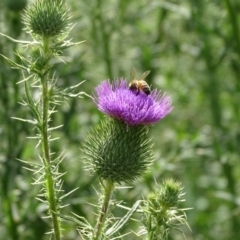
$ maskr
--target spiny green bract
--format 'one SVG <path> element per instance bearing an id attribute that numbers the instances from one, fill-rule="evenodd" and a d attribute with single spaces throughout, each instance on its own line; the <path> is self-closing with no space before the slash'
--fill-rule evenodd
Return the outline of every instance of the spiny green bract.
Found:
<path id="1" fill-rule="evenodd" d="M 87 139 L 82 148 L 83 152 L 83 157 L 88 169 L 102 179 L 118 183 L 123 182 L 131 182 L 142 175 L 142 174 L 152 162 L 152 151 L 149 137 L 147 136 L 148 130 L 148 126 L 128 126 L 124 123 L 114 119 L 106 118 L 92 132 Z"/>
<path id="2" fill-rule="evenodd" d="M 26 24 L 27 28 L 31 34 L 40 36 L 45 37 L 52 37 L 57 36 L 63 34 L 66 30 L 68 26 L 68 20 L 69 18 L 67 14 L 67 10 L 62 0 L 37 0 L 34 4 L 30 5 L 26 10 L 24 16 L 24 23 Z"/>
<path id="3" fill-rule="evenodd" d="M 183 187 L 182 189 L 181 183 L 173 179 L 168 179 L 163 182 L 160 188 L 158 193 L 158 197 L 161 202 L 161 204 L 168 208 L 175 207 L 177 207 L 179 203 L 180 202 L 181 202 L 183 194 L 182 191 Z"/>
<path id="4" fill-rule="evenodd" d="M 153 192 L 154 193 L 149 194 L 147 200 L 144 201 L 144 204 L 142 209 L 144 213 L 143 223 L 144 223 L 146 230 L 152 237 L 151 239 L 168 239 L 169 232 L 173 229 L 178 229 L 178 225 L 186 224 L 188 227 L 186 216 L 184 209 L 179 208 L 179 203 L 185 200 L 183 198 L 184 193 L 183 193 L 181 184 L 179 182 L 172 179 L 164 180 L 160 186 L 159 184 L 157 191 Z"/>
<path id="5" fill-rule="evenodd" d="M 174 207 L 176 210 L 180 202 L 182 202 L 183 193 L 182 190 L 183 189 L 180 182 L 176 181 L 173 179 L 166 179 L 160 186 L 159 184 L 159 189 L 154 193 L 149 194 L 148 199 L 149 207 L 150 205 L 149 211 L 155 216 L 154 212 L 158 213 L 167 211 Z"/>

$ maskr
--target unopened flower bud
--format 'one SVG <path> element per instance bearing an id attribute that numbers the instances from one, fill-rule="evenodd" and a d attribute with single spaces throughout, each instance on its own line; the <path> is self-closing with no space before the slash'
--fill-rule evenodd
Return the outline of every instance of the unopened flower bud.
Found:
<path id="1" fill-rule="evenodd" d="M 30 5 L 25 12 L 24 21 L 30 33 L 43 37 L 52 37 L 57 36 L 62 34 L 66 31 L 68 24 L 68 19 L 67 10 L 62 0 L 37 0 L 34 4 Z"/>
<path id="2" fill-rule="evenodd" d="M 127 126 L 124 122 L 110 118 L 106 118 L 102 123 L 93 130 L 83 145 L 83 157 L 89 170 L 97 175 L 101 179 L 119 183 L 122 182 L 131 182 L 142 175 L 142 174 L 152 162 L 152 151 L 149 137 L 147 136 L 148 130 L 148 126 Z"/>

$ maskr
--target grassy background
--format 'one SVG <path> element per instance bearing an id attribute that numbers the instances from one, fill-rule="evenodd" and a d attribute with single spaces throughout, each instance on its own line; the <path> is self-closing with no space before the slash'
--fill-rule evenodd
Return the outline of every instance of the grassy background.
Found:
<path id="1" fill-rule="evenodd" d="M 240 182 L 240 129 L 239 125 L 240 83 L 240 2 L 231 0 L 204 0 L 200 1 L 188 0 L 177 1 L 145 0 L 132 1 L 122 0 L 102 0 L 80 1 L 69 0 L 67 3 L 71 9 L 72 21 L 76 25 L 70 35 L 75 42 L 85 40 L 86 42 L 65 52 L 64 63 L 56 65 L 56 71 L 59 76 L 59 86 L 64 88 L 76 84 L 85 79 L 86 81 L 81 87 L 81 91 L 91 94 L 95 86 L 105 79 L 113 79 L 119 77 L 129 78 L 130 69 L 134 66 L 140 75 L 147 70 L 152 70 L 146 81 L 153 87 L 160 89 L 172 97 L 174 106 L 172 113 L 151 129 L 154 145 L 156 161 L 149 171 L 129 189 L 121 189 L 115 193 L 116 199 L 130 206 L 153 190 L 156 182 L 160 182 L 167 177 L 172 177 L 182 181 L 186 194 L 186 201 L 182 207 L 194 207 L 188 214 L 188 219 L 192 232 L 186 228 L 182 229 L 188 240 L 216 239 L 221 240 L 237 239 L 240 235 L 240 200 L 239 196 Z M 30 125 L 10 119 L 14 116 L 23 118 L 29 115 L 29 111 L 18 104 L 23 96 L 23 86 L 15 83 L 22 79 L 22 73 L 14 70 L 0 57 L 0 202 L 0 240 L 5 239 L 23 240 L 48 239 L 45 234 L 49 229 L 48 220 L 41 217 L 45 216 L 46 206 L 34 199 L 39 190 L 39 186 L 32 186 L 32 173 L 24 169 L 22 163 L 15 158 L 34 161 L 39 157 L 35 148 L 36 142 L 25 138 L 35 134 Z M 92 224 L 96 218 L 93 213 L 97 209 L 89 204 L 98 204 L 96 191 L 99 187 L 96 180 L 83 170 L 84 166 L 79 159 L 81 153 L 78 148 L 88 132 L 103 116 L 88 98 L 70 101 L 59 108 L 53 119 L 54 125 L 64 124 L 63 128 L 54 133 L 62 139 L 52 145 L 54 152 L 59 153 L 65 150 L 66 156 L 60 170 L 67 173 L 64 177 L 64 190 L 68 192 L 79 186 L 77 191 L 63 201 L 71 206 L 64 208 L 65 215 L 71 211 L 88 218 Z M 16 1 L 6 0 L 1 3 L 0 16 L 0 31 L 14 38 L 25 39 L 29 36 L 22 30 L 21 19 L 21 11 L 15 11 Z M 23 48 L 0 36 L 0 53 L 15 59 L 14 51 L 24 52 Z M 80 239 L 72 223 L 63 223 L 65 239 Z M 137 221 L 132 221 L 123 229 L 124 233 L 130 229 L 137 231 Z M 173 231 L 170 239 L 185 239 L 180 232 Z M 139 239 L 132 233 L 124 239 Z M 115 213 L 118 217 L 125 214 L 116 208 Z M 135 218 L 140 219 L 136 213 Z"/>

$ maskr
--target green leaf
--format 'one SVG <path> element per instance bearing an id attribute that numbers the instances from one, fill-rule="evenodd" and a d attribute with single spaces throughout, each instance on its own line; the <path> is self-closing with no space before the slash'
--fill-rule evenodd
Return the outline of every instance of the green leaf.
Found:
<path id="1" fill-rule="evenodd" d="M 61 214 L 58 215 L 62 218 L 62 219 L 76 223 L 77 225 L 81 227 L 90 230 L 88 231 L 92 231 L 93 229 L 89 222 L 83 217 L 79 216 L 78 216 L 75 214 L 73 214 L 77 216 L 77 218 L 74 217 Z"/>
<path id="2" fill-rule="evenodd" d="M 14 61 L 1 54 L 0 54 L 3 58 L 7 60 L 12 66 L 13 68 L 17 69 L 21 69 L 29 72 L 29 69 L 26 67 L 17 63 Z"/>
<path id="3" fill-rule="evenodd" d="M 106 236 L 109 237 L 118 232 L 128 221 L 133 214 L 138 208 L 139 204 L 140 206 L 141 200 L 138 200 L 133 206 L 121 220 L 117 221 L 113 226 L 106 231 Z"/>

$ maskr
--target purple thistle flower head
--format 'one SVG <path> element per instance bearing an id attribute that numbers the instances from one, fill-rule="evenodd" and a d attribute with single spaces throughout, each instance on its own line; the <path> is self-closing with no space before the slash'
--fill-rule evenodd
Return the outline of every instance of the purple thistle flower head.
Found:
<path id="1" fill-rule="evenodd" d="M 139 94 L 129 89 L 127 81 L 124 79 L 117 79 L 111 84 L 109 80 L 104 81 L 96 87 L 96 95 L 94 96 L 94 100 L 99 110 L 108 115 L 112 117 L 120 120 L 124 122 L 128 125 L 147 125 L 152 124 L 157 122 L 170 113 L 173 107 L 172 106 L 171 98 L 163 94 L 159 91 L 153 90 L 149 96 L 142 91 L 140 91 Z"/>

